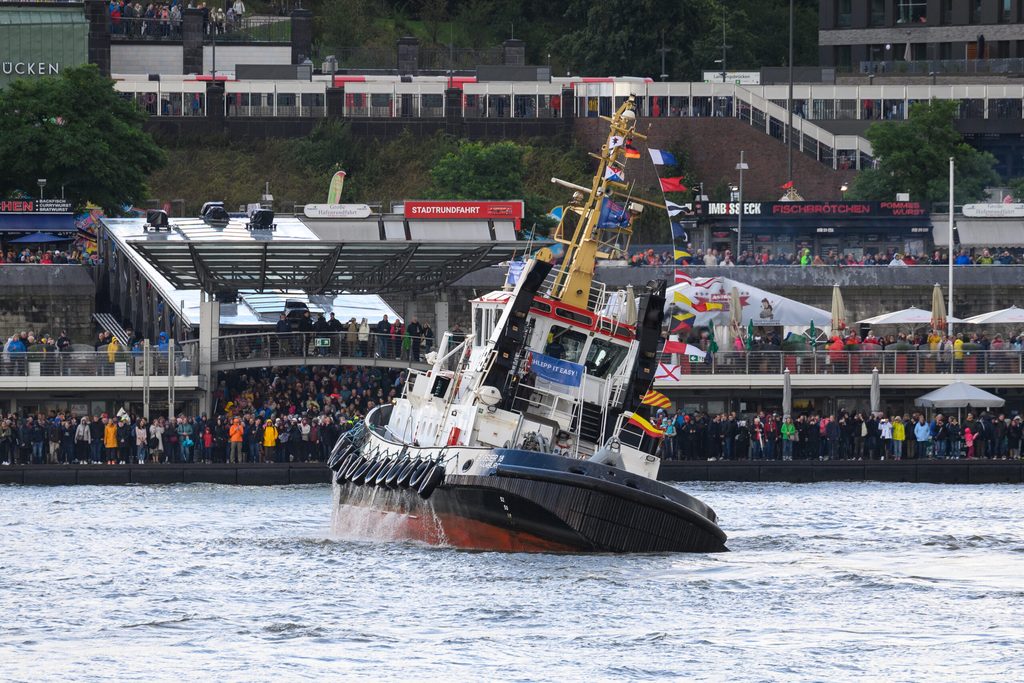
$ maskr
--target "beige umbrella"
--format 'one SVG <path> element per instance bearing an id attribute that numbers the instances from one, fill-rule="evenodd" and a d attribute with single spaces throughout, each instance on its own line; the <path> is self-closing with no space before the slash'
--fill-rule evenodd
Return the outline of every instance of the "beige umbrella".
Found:
<path id="1" fill-rule="evenodd" d="M 742 335 L 742 307 L 739 293 L 737 287 L 733 287 L 730 291 L 729 300 L 729 312 L 730 332 L 734 338 Z"/>
<path id="2" fill-rule="evenodd" d="M 841 292 L 838 284 L 834 284 L 832 293 L 831 320 L 832 333 L 834 334 L 846 328 L 847 324 L 847 314 Z"/>
<path id="3" fill-rule="evenodd" d="M 945 303 L 940 285 L 936 283 L 933 289 L 931 319 L 931 325 L 932 329 L 941 332 L 947 329 L 947 315 Z"/>

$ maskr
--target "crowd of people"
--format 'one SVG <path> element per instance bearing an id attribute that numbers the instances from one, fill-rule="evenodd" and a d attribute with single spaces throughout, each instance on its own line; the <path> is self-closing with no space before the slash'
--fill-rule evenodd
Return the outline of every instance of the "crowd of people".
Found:
<path id="1" fill-rule="evenodd" d="M 206 34 L 222 34 L 235 31 L 247 11 L 243 0 L 228 0 L 223 7 L 218 6 L 208 7 L 206 2 L 173 0 L 157 3 L 144 3 L 121 0 L 110 0 L 108 7 L 111 34 L 132 38 L 173 37 L 180 38 L 182 33 L 182 13 L 184 9 L 197 9 L 202 12 L 203 30 Z"/>
<path id="2" fill-rule="evenodd" d="M 325 461 L 340 434 L 349 429 L 373 407 L 396 398 L 404 380 L 400 371 L 372 367 L 316 367 L 266 368 L 247 373 L 228 373 L 220 379 L 215 395 L 217 409 L 214 415 L 157 417 L 150 421 L 122 410 L 115 414 L 78 415 L 67 410 L 21 417 L 9 415 L 0 421 L 0 464 L 17 464 L 240 463 Z"/>
<path id="3" fill-rule="evenodd" d="M 845 411 L 834 415 L 804 414 L 795 416 L 764 412 L 741 418 L 734 412 L 717 414 L 679 412 L 674 414 L 659 408 L 656 419 L 664 433 L 660 447 L 662 457 L 672 460 L 818 460 L 954 459 L 967 458 L 1020 459 L 1024 429 L 1021 416 L 989 413 L 968 413 L 962 422 L 954 414 L 927 416 L 922 413 L 888 415 Z"/>
<path id="4" fill-rule="evenodd" d="M 918 265 L 948 265 L 948 251 L 936 250 L 929 255 L 923 254 L 904 253 L 892 248 L 875 252 L 863 252 L 860 256 L 831 250 L 823 254 L 814 254 L 806 247 L 794 252 L 774 252 L 767 247 L 752 251 L 745 250 L 736 257 L 731 249 L 695 249 L 689 244 L 680 259 L 672 249 L 649 247 L 635 250 L 629 257 L 629 263 L 633 266 L 695 265 L 718 266 L 758 266 L 762 265 L 851 267 L 864 266 L 885 266 L 898 267 Z M 954 265 L 960 266 L 975 265 L 1024 265 L 1024 249 L 986 249 L 962 249 L 954 255 Z"/>
<path id="5" fill-rule="evenodd" d="M 34 248 L 27 247 L 18 249 L 8 246 L 7 250 L 0 249 L 0 264 L 66 264 L 99 265 L 99 256 L 79 247 L 74 247 L 62 249 Z"/>

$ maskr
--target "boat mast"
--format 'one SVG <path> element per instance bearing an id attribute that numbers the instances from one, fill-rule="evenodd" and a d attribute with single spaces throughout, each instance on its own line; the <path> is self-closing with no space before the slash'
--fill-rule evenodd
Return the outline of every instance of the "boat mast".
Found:
<path id="1" fill-rule="evenodd" d="M 593 155 L 598 161 L 598 168 L 589 189 L 554 179 L 555 183 L 578 190 L 572 202 L 564 211 L 554 239 L 566 245 L 566 252 L 562 263 L 555 277 L 552 293 L 554 299 L 587 310 L 596 259 L 617 256 L 626 251 L 632 234 L 631 217 L 623 225 L 609 228 L 599 228 L 602 205 L 613 193 L 629 197 L 629 185 L 606 177 L 609 164 L 621 169 L 623 164 L 620 160 L 632 138 L 647 139 L 635 131 L 636 122 L 635 99 L 631 94 L 611 117 L 600 117 L 610 124 L 609 137 L 602 146 L 600 155 Z M 639 213 L 643 208 L 637 204 L 631 204 L 622 208 L 632 213 Z M 571 237 L 565 236 L 571 230 Z"/>

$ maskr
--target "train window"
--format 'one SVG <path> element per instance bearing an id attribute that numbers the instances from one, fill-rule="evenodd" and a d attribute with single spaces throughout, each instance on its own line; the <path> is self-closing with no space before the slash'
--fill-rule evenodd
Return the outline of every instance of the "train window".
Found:
<path id="1" fill-rule="evenodd" d="M 599 338 L 595 338 L 592 343 L 585 364 L 588 374 L 598 378 L 610 377 L 618 368 L 627 354 L 628 348 Z"/>
<path id="2" fill-rule="evenodd" d="M 572 362 L 579 362 L 588 336 L 582 332 L 555 325 L 557 326 L 552 326 L 544 352 L 547 355 L 555 358 Z"/>

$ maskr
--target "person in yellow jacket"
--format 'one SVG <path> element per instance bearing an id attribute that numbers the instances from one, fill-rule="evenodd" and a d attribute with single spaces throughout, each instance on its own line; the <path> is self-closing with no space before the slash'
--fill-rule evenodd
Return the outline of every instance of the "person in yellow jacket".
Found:
<path id="1" fill-rule="evenodd" d="M 963 347 L 964 343 L 962 334 L 958 334 L 953 344 L 953 352 L 954 360 L 958 362 L 958 363 L 964 359 L 964 354 Z"/>
<path id="2" fill-rule="evenodd" d="M 901 460 L 903 452 L 903 448 L 906 437 L 905 425 L 900 416 L 894 416 L 892 426 L 892 439 L 893 457 L 897 460 Z"/>
<path id="3" fill-rule="evenodd" d="M 104 425 L 103 438 L 103 443 L 106 450 L 106 460 L 107 464 L 114 464 L 117 462 L 118 442 L 118 435 L 117 424 L 115 420 L 107 418 L 103 418 Z"/>
<path id="4" fill-rule="evenodd" d="M 272 463 L 275 459 L 275 455 L 277 444 L 278 432 L 272 420 L 267 420 L 263 432 L 263 437 L 262 441 L 264 449 L 264 460 Z"/>
<path id="5" fill-rule="evenodd" d="M 120 348 L 117 337 L 111 337 L 111 340 L 107 346 L 107 356 L 108 362 L 112 367 L 115 362 Z"/>

